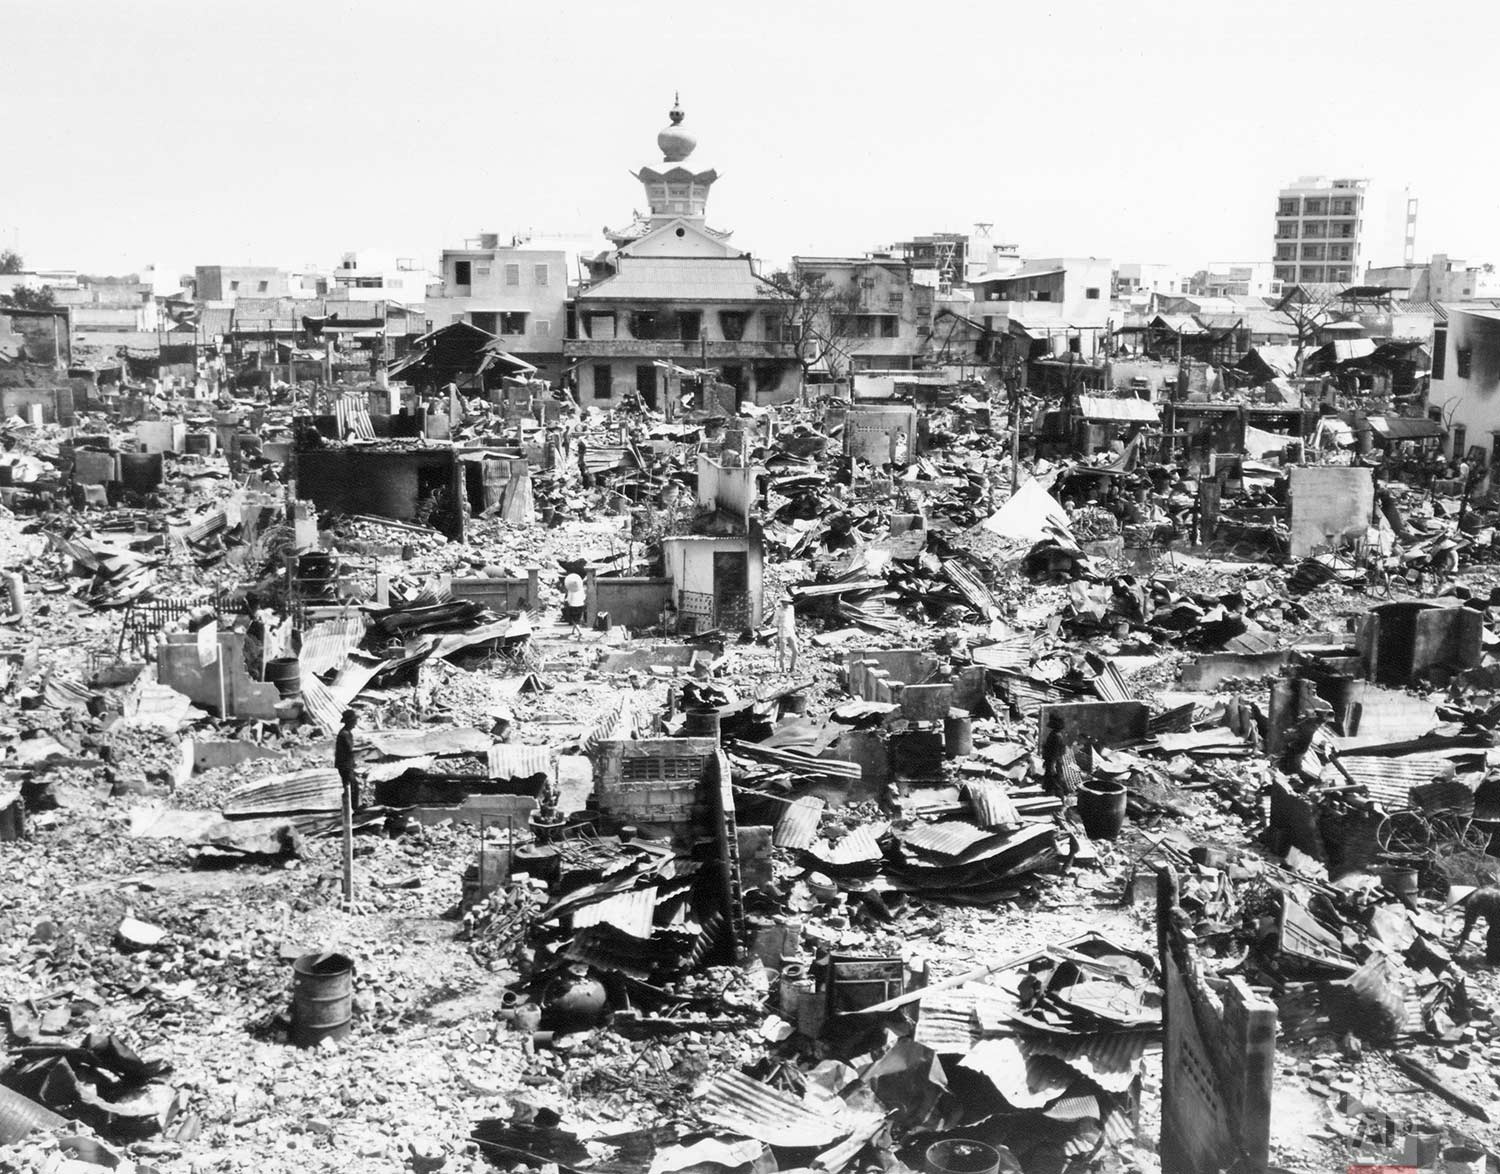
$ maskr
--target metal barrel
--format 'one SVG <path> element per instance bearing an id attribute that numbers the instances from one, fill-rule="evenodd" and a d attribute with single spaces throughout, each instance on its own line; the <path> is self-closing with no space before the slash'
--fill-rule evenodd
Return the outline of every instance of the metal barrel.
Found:
<path id="1" fill-rule="evenodd" d="M 712 738 L 718 741 L 721 735 L 719 711 L 715 709 L 707 710 L 689 710 L 685 712 L 685 719 L 682 730 L 683 736 Z"/>
<path id="2" fill-rule="evenodd" d="M 66 1119 L 34 1101 L 4 1086 L 0 1086 L 0 1145 L 10 1145 L 20 1141 L 33 1132 L 55 1129 L 66 1124 Z"/>
<path id="3" fill-rule="evenodd" d="M 340 953 L 307 953 L 293 962 L 293 1039 L 300 1046 L 314 1046 L 327 1037 L 338 1040 L 348 1037 L 351 1029 L 353 961 Z"/>
<path id="4" fill-rule="evenodd" d="M 265 682 L 273 684 L 283 699 L 295 699 L 301 696 L 300 661 L 293 657 L 274 658 L 266 663 L 264 673 Z"/>

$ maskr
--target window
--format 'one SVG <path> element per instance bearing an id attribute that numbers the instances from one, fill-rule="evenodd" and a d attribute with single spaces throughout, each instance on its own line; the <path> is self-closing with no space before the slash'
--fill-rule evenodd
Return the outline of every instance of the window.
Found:
<path id="1" fill-rule="evenodd" d="M 470 313 L 470 324 L 491 334 L 499 334 L 498 314 L 494 312 L 474 311 Z"/>
<path id="2" fill-rule="evenodd" d="M 1085 297 L 1089 300 L 1098 300 L 1100 297 L 1100 287 L 1088 287 L 1085 291 Z"/>
<path id="3" fill-rule="evenodd" d="M 1278 261 L 1292 261 L 1296 259 L 1296 246 L 1292 245 L 1281 245 L 1277 247 L 1275 258 Z"/>
<path id="4" fill-rule="evenodd" d="M 534 336 L 538 339 L 550 338 L 551 321 L 544 319 L 540 319 L 535 322 L 533 330 Z"/>
<path id="5" fill-rule="evenodd" d="M 593 369 L 593 396 L 595 400 L 608 400 L 612 398 L 612 373 L 610 364 L 594 364 Z M 612 322 L 614 316 L 610 316 Z"/>
<path id="6" fill-rule="evenodd" d="M 486 265 L 476 265 L 474 269 L 475 275 L 479 277 L 486 277 L 490 276 L 492 271 L 490 266 Z"/>
<path id="7" fill-rule="evenodd" d="M 269 282 L 264 280 L 258 282 L 258 292 L 263 293 L 267 292 L 269 288 Z"/>
<path id="8" fill-rule="evenodd" d="M 545 264 L 537 264 L 533 266 L 534 283 L 538 286 L 547 286 L 549 283 L 549 267 Z"/>
<path id="9" fill-rule="evenodd" d="M 1466 455 L 1467 426 L 1463 424 L 1453 424 L 1451 431 L 1451 451 L 1454 458 L 1458 459 Z"/>
<path id="10" fill-rule="evenodd" d="M 904 291 L 896 290 L 888 291 L 887 298 L 888 308 L 898 311 L 904 308 L 905 296 Z"/>
<path id="11" fill-rule="evenodd" d="M 1306 238 L 1323 238 L 1327 236 L 1327 224 L 1324 222 L 1304 222 L 1303 229 L 1303 236 Z"/>
<path id="12" fill-rule="evenodd" d="M 1284 198 L 1278 201 L 1278 216 L 1298 216 L 1300 208 L 1300 200 L 1293 198 Z"/>
<path id="13" fill-rule="evenodd" d="M 1432 380 L 1441 381 L 1445 378 L 1446 368 L 1446 351 L 1447 329 L 1446 324 L 1437 324 L 1434 328 L 1431 373 Z"/>
<path id="14" fill-rule="evenodd" d="M 383 279 L 378 276 L 373 277 L 357 277 L 354 284 L 356 288 L 371 289 L 378 289 L 383 288 Z"/>
<path id="15" fill-rule="evenodd" d="M 1298 226 L 1296 222 L 1286 222 L 1278 225 L 1276 234 L 1277 238 L 1284 239 L 1295 238 L 1298 234 Z"/>
<path id="16" fill-rule="evenodd" d="M 585 324 L 588 337 L 597 340 L 614 340 L 616 336 L 616 326 L 615 313 L 594 313 L 585 315 Z"/>
<path id="17" fill-rule="evenodd" d="M 509 335 L 524 335 L 526 328 L 527 312 L 505 312 L 500 314 L 499 333 Z"/>
<path id="18" fill-rule="evenodd" d="M 1050 302 L 1052 299 L 1052 294 L 1050 290 L 1036 290 L 1032 292 L 1032 300 L 1039 302 Z"/>
<path id="19" fill-rule="evenodd" d="M 1320 244 L 1305 244 L 1302 248 L 1302 259 L 1307 260 L 1323 260 L 1323 246 Z"/>
<path id="20" fill-rule="evenodd" d="M 231 291 L 237 291 L 240 286 L 240 282 L 237 280 L 232 280 L 230 283 L 230 287 Z"/>
<path id="21" fill-rule="evenodd" d="M 887 339 L 896 338 L 898 335 L 898 317 L 890 315 L 885 315 L 880 317 L 880 336 Z"/>
<path id="22" fill-rule="evenodd" d="M 630 313 L 629 322 L 630 335 L 636 340 L 654 340 L 658 338 L 658 318 L 654 312 L 638 312 Z"/>
<path id="23" fill-rule="evenodd" d="M 1326 214 L 1327 202 L 1324 198 L 1310 198 L 1305 201 L 1303 212 L 1304 215 L 1313 216 L 1321 216 Z"/>
<path id="24" fill-rule="evenodd" d="M 454 284 L 465 286 L 471 284 L 471 261 L 456 261 L 454 265 Z"/>
<path id="25" fill-rule="evenodd" d="M 728 341 L 742 341 L 747 314 L 741 311 L 721 311 L 719 314 L 720 326 L 723 338 Z"/>
<path id="26" fill-rule="evenodd" d="M 1456 349 L 1456 373 L 1458 378 L 1467 379 L 1471 377 L 1472 361 L 1472 347 L 1461 347 Z"/>
<path id="27" fill-rule="evenodd" d="M 701 311 L 680 311 L 677 316 L 678 337 L 679 341 L 688 342 L 698 341 L 701 335 L 702 321 Z"/>
<path id="28" fill-rule="evenodd" d="M 778 342 L 782 340 L 783 320 L 781 315 L 777 313 L 766 313 L 763 317 L 763 326 L 765 339 Z"/>
<path id="29" fill-rule="evenodd" d="M 520 282 L 520 268 L 519 264 L 506 264 L 504 267 L 504 278 L 506 286 L 519 286 Z"/>

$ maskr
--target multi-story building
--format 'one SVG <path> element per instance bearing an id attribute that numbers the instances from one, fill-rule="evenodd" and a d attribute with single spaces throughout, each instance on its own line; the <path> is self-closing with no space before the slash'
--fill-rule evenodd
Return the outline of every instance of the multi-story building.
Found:
<path id="1" fill-rule="evenodd" d="M 241 297 L 278 298 L 297 296 L 301 291 L 294 288 L 291 271 L 277 267 L 208 265 L 195 267 L 196 298 L 201 302 L 232 304 Z"/>
<path id="2" fill-rule="evenodd" d="M 793 257 L 793 272 L 802 282 L 818 278 L 828 282 L 829 296 L 824 313 L 834 320 L 819 325 L 821 336 L 836 340 L 835 365 L 850 370 L 911 370 L 930 354 L 936 283 L 919 281 L 919 275 L 932 275 L 931 267 L 915 268 L 913 264 L 880 252 L 861 257 Z"/>
<path id="3" fill-rule="evenodd" d="M 1446 327 L 1436 332 L 1432 354 L 1431 381 L 1428 396 L 1429 409 L 1450 424 L 1450 452 L 1465 455 L 1472 447 L 1481 447 L 1492 466 L 1500 456 L 1500 300 L 1444 304 Z"/>
<path id="4" fill-rule="evenodd" d="M 395 301 L 407 306 L 419 307 L 423 305 L 432 275 L 425 265 L 420 265 L 412 258 L 391 257 L 374 251 L 362 250 L 343 254 L 338 267 L 326 276 L 326 294 L 357 302 Z"/>
<path id="5" fill-rule="evenodd" d="M 990 331 L 1047 344 L 1045 349 L 1058 353 L 1069 351 L 1091 357 L 1106 341 L 1111 309 L 1110 291 L 1114 268 L 1108 258 L 1048 258 L 1027 260 L 1013 273 L 981 275 L 970 283 L 975 295 L 970 318 Z"/>
<path id="6" fill-rule="evenodd" d="M 1120 263 L 1114 274 L 1114 296 L 1129 298 L 1132 294 L 1145 293 L 1176 295 L 1186 292 L 1186 282 L 1178 267 L 1160 263 Z"/>
<path id="7" fill-rule="evenodd" d="M 1279 192 L 1276 209 L 1276 226 L 1273 247 L 1274 278 L 1286 283 L 1350 283 L 1362 269 L 1368 179 L 1305 176 Z"/>
<path id="8" fill-rule="evenodd" d="M 495 335 L 508 352 L 536 367 L 538 376 L 556 384 L 562 377 L 565 336 L 567 332 L 570 262 L 567 249 L 522 244 L 501 244 L 499 234 L 487 233 L 466 241 L 464 247 L 443 250 L 439 266 L 440 283 L 428 290 L 425 313 L 434 328 L 462 321 Z"/>
<path id="9" fill-rule="evenodd" d="M 674 106 L 670 125 L 657 135 L 666 170 L 645 166 L 635 175 L 643 186 L 650 211 L 624 228 L 607 234 L 616 249 L 592 265 L 592 278 L 575 296 L 564 352 L 565 361 L 576 373 L 580 402 L 608 404 L 637 392 L 648 406 L 661 408 L 671 368 L 712 369 L 743 398 L 759 401 L 795 393 L 802 369 L 794 343 L 787 339 L 788 297 L 757 272 L 751 256 L 728 243 L 729 233 L 709 228 L 705 220 L 706 201 L 718 174 L 712 169 L 696 171 L 682 165 L 696 147 L 696 139 L 682 128 L 683 112 Z"/>

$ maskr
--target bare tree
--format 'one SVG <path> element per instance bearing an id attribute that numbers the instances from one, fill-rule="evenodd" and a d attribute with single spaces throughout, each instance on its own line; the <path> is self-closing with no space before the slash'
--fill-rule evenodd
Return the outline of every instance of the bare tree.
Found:
<path id="1" fill-rule="evenodd" d="M 1296 345 L 1296 374 L 1301 377 L 1309 349 L 1316 343 L 1319 330 L 1333 319 L 1333 306 L 1339 300 L 1334 286 L 1320 284 L 1298 284 L 1287 290 L 1275 309 L 1291 326 Z"/>
<path id="2" fill-rule="evenodd" d="M 849 341 L 853 336 L 854 320 L 860 301 L 858 288 L 839 288 L 820 272 L 795 270 L 773 274 L 768 280 L 783 297 L 783 340 L 794 345 L 802 370 L 804 385 L 815 370 L 824 370 L 836 378 L 843 374 L 849 361 Z"/>

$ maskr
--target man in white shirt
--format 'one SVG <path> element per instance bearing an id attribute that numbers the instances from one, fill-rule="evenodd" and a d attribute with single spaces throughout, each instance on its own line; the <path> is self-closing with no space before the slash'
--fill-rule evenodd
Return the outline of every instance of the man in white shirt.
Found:
<path id="1" fill-rule="evenodd" d="M 789 595 L 783 595 L 776 612 L 776 642 L 778 662 L 778 671 L 788 672 L 787 659 L 788 650 L 790 654 L 790 672 L 795 673 L 799 650 L 794 603 Z"/>

